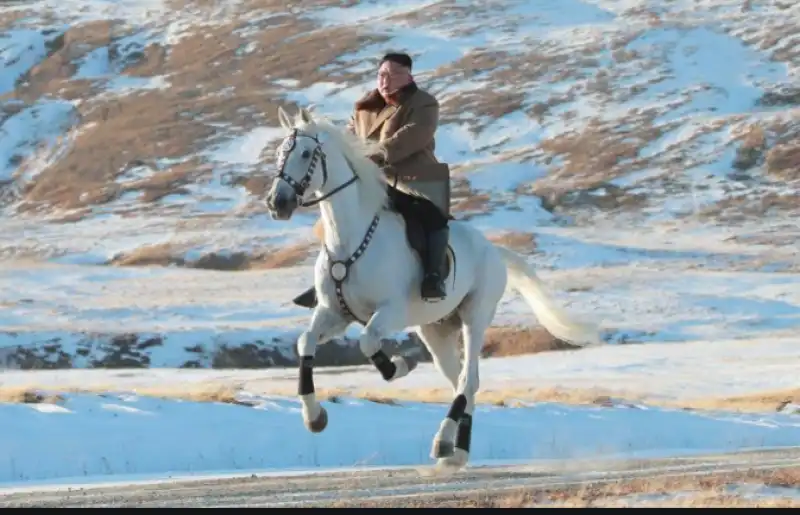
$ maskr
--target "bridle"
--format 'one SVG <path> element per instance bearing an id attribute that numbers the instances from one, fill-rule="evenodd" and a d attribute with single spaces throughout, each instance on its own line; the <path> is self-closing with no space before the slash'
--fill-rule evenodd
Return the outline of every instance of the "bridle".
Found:
<path id="1" fill-rule="evenodd" d="M 277 178 L 281 179 L 288 183 L 296 193 L 299 206 L 306 207 L 313 206 L 331 197 L 352 184 L 359 178 L 353 173 L 353 177 L 341 185 L 335 188 L 326 194 L 309 201 L 302 201 L 315 173 L 318 160 L 321 164 L 323 179 L 320 189 L 324 188 L 328 180 L 328 173 L 326 156 L 322 148 L 322 144 L 317 137 L 302 132 L 295 128 L 283 141 L 277 151 L 278 171 Z M 316 144 L 314 150 L 305 158 L 310 158 L 309 166 L 304 176 L 299 182 L 284 172 L 286 163 L 290 154 L 295 148 L 298 136 L 312 139 Z"/>

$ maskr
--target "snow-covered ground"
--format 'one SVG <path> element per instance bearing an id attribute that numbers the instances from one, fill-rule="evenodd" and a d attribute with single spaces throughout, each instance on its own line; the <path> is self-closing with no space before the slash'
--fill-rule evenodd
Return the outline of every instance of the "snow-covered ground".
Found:
<path id="1" fill-rule="evenodd" d="M 91 125 L 76 113 L 89 106 L 171 87 L 171 76 L 134 77 L 117 73 L 120 61 L 154 43 L 168 49 L 192 33 L 237 20 L 240 37 L 266 30 L 259 23 L 280 16 L 300 17 L 323 28 L 386 36 L 386 40 L 340 56 L 331 65 L 356 75 L 372 69 L 372 60 L 390 46 L 416 54 L 415 77 L 441 99 L 444 120 L 437 134 L 437 153 L 469 187 L 468 197 L 488 196 L 489 205 L 471 214 L 470 223 L 490 234 L 507 231 L 535 235 L 528 254 L 553 296 L 577 317 L 599 323 L 611 346 L 482 361 L 482 389 L 509 392 L 551 388 L 615 393 L 638 402 L 586 407 L 521 400 L 517 407 L 482 405 L 476 413 L 473 458 L 476 463 L 613 455 L 666 455 L 800 444 L 800 420 L 795 412 L 742 414 L 666 409 L 683 401 L 796 389 L 800 367 L 797 226 L 790 213 L 769 211 L 720 227 L 702 216 L 703 209 L 743 194 L 755 202 L 769 194 L 798 194 L 797 183 L 768 176 L 762 158 L 743 180 L 731 173 L 739 136 L 757 123 L 770 128 L 798 119 L 798 106 L 761 104 L 763 93 L 797 82 L 797 22 L 800 4 L 781 1 L 649 1 L 577 0 L 403 3 L 363 0 L 353 7 L 289 5 L 269 12 L 256 0 L 188 3 L 180 11 L 169 1 L 94 0 L 86 2 L 40 0 L 0 7 L 0 96 L 13 93 L 67 25 L 114 18 L 125 21 L 122 39 L 94 50 L 76 62 L 74 78 L 94 83 L 93 98 L 5 98 L 0 103 L 0 364 L 18 348 L 42 348 L 82 369 L 109 350 L 98 342 L 109 335 L 140 335 L 149 370 L 0 371 L 0 389 L 26 388 L 68 391 L 58 403 L 0 404 L 0 481 L 6 484 L 240 471 L 427 464 L 430 441 L 447 407 L 403 400 L 448 386 L 431 365 L 423 364 L 400 384 L 388 386 L 371 368 L 320 370 L 318 387 L 343 392 L 337 402 L 325 402 L 332 420 L 326 433 L 312 436 L 303 429 L 294 391 L 295 370 L 179 370 L 187 361 L 209 368 L 215 347 L 244 344 L 275 345 L 290 357 L 292 340 L 308 322 L 308 312 L 289 303 L 311 280 L 310 259 L 291 267 L 265 271 L 221 272 L 170 267 L 122 268 L 104 266 L 113 256 L 149 245 L 168 244 L 186 255 L 277 247 L 310 238 L 313 212 L 282 223 L 266 219 L 259 199 L 225 180 L 227 174 L 263 175 L 260 155 L 283 135 L 274 126 L 240 127 L 218 123 L 206 147 L 185 156 L 208 162 L 212 172 L 203 181 L 187 185 L 188 195 L 170 195 L 144 206 L 134 194 L 89 207 L 76 222 L 63 222 L 64 213 L 22 209 L 17 201 L 58 160 L 80 148 L 76 143 Z M 291 79 L 266 80 L 257 93 L 307 105 L 342 121 L 368 84 L 332 76 L 305 89 Z M 202 403 L 137 396 L 135 391 L 174 391 L 206 385 L 235 386 L 248 405 Z M 494 324 L 531 326 L 536 322 L 518 298 L 509 295 L 502 304 Z M 591 206 L 607 198 L 611 187 L 645 199 L 637 207 L 615 211 Z M 114 176 L 114 186 L 129 184 L 153 173 L 144 165 Z M 568 192 L 562 211 L 547 208 L 545 191 Z M 519 101 L 501 116 L 488 99 L 498 94 Z M 632 145 L 620 158 L 592 160 L 613 146 Z M 357 398 L 368 393 L 401 399 L 397 406 Z M 484 65 L 462 59 L 498 50 Z M 80 388 L 109 391 L 105 396 L 73 392 Z M 237 55 L 254 49 L 246 40 Z"/>
<path id="2" fill-rule="evenodd" d="M 430 441 L 447 409 L 444 405 L 410 403 L 397 406 L 347 399 L 323 403 L 329 412 L 330 426 L 319 436 L 307 432 L 302 425 L 299 402 L 290 398 L 250 396 L 253 406 L 185 402 L 112 394 L 100 396 L 68 395 L 62 404 L 0 404 L 0 457 L 0 483 L 15 483 L 53 480 L 78 482 L 101 478 L 108 480 L 215 472 L 219 473 L 394 465 L 429 465 Z M 630 407 L 573 407 L 554 404 L 542 404 L 525 408 L 479 407 L 475 415 L 472 457 L 475 463 L 500 462 L 527 462 L 535 460 L 625 456 L 659 457 L 682 454 L 733 451 L 751 448 L 795 446 L 800 442 L 800 421 L 796 416 L 782 415 L 711 414 Z"/>
<path id="3" fill-rule="evenodd" d="M 315 469 L 364 466 L 429 465 L 429 443 L 447 409 L 447 404 L 408 401 L 403 398 L 448 386 L 432 365 L 423 364 L 408 377 L 388 387 L 371 367 L 318 369 L 317 384 L 321 391 L 345 392 L 323 403 L 329 411 L 330 423 L 324 434 L 314 435 L 303 429 L 299 402 L 292 395 L 297 379 L 295 370 L 81 370 L 5 372 L 0 377 L 5 391 L 34 386 L 46 397 L 61 396 L 55 403 L 0 404 L 0 455 L 9 457 L 0 466 L 0 481 L 14 483 L 51 480 L 70 482 L 162 477 L 174 475 Z M 574 352 L 484 360 L 481 365 L 482 391 L 508 392 L 505 406 L 481 404 L 474 418 L 473 463 L 530 461 L 569 458 L 658 456 L 736 451 L 750 448 L 800 446 L 800 405 L 789 405 L 781 412 L 737 413 L 721 410 L 695 411 L 657 406 L 689 400 L 783 390 L 796 387 L 800 350 L 793 335 L 774 340 L 702 342 L 601 347 Z M 642 399 L 633 403 L 610 400 L 603 405 L 571 405 L 526 400 L 526 388 L 594 391 Z M 175 397 L 219 388 L 235 388 L 237 404 L 184 401 L 150 395 Z M 79 390 L 108 393 L 62 393 Z M 372 397 L 369 401 L 348 394 Z"/>

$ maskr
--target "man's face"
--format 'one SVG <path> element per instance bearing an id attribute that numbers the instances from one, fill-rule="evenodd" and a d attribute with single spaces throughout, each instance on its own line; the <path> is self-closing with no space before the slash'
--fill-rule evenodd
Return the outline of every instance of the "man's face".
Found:
<path id="1" fill-rule="evenodd" d="M 402 65 L 389 61 L 383 62 L 378 71 L 377 82 L 378 89 L 381 95 L 385 98 L 396 92 L 399 89 L 407 85 L 411 80 L 410 70 Z"/>

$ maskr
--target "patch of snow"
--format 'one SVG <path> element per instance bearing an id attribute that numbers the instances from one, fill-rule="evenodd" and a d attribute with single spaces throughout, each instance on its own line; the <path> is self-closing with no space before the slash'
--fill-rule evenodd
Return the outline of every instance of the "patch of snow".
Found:
<path id="1" fill-rule="evenodd" d="M 171 205 L 190 204 L 196 212 L 207 213 L 227 213 L 233 215 L 236 210 L 246 206 L 255 199 L 242 187 L 234 187 L 231 183 L 231 177 L 260 176 L 272 176 L 275 172 L 274 148 L 285 135 L 284 129 L 272 127 L 258 127 L 246 133 L 232 137 L 206 149 L 198 155 L 213 166 L 213 173 L 209 179 L 196 182 L 187 186 L 190 194 L 187 200 L 171 199 L 164 200 Z M 299 216 L 287 225 L 274 224 L 274 229 L 281 233 L 305 218 Z"/>
<path id="2" fill-rule="evenodd" d="M 332 25 L 347 25 L 359 23 L 382 21 L 392 17 L 426 9 L 437 4 L 438 0 L 416 1 L 400 4 L 377 0 L 365 0 L 353 6 L 326 8 L 315 13 L 313 17 Z"/>
<path id="3" fill-rule="evenodd" d="M 521 163 L 505 162 L 490 166 L 482 166 L 463 175 L 469 180 L 471 188 L 479 191 L 490 191 L 495 194 L 501 194 L 512 191 L 520 185 L 529 184 L 544 174 L 541 168 L 534 163 Z"/>
<path id="4" fill-rule="evenodd" d="M 261 156 L 267 146 L 280 140 L 286 135 L 284 129 L 272 127 L 259 127 L 243 135 L 234 138 L 214 148 L 210 149 L 208 157 L 211 161 L 234 165 L 257 165 L 261 162 Z M 273 161 L 268 161 L 269 165 L 274 165 Z M 270 158 L 273 154 L 266 153 Z"/>
<path id="5" fill-rule="evenodd" d="M 116 76 L 109 80 L 106 85 L 107 91 L 116 95 L 121 95 L 128 94 L 142 90 L 150 90 L 165 89 L 170 87 L 169 79 L 161 76 L 146 77 Z"/>
<path id="6" fill-rule="evenodd" d="M 58 16 L 84 21 L 110 19 L 121 19 L 133 24 L 145 24 L 158 20 L 172 12 L 172 8 L 167 1 L 163 0 L 36 0 L 25 2 L 24 6 L 38 13 L 50 13 Z"/>
<path id="7" fill-rule="evenodd" d="M 15 89 L 17 81 L 36 64 L 47 55 L 46 44 L 47 39 L 40 30 L 24 29 L 10 30 L 0 34 L 0 95 L 5 94 Z"/>
<path id="8" fill-rule="evenodd" d="M 761 53 L 746 46 L 738 39 L 709 28 L 701 27 L 686 30 L 666 29 L 651 29 L 630 43 L 627 48 L 646 55 L 661 54 L 666 58 L 662 69 L 662 80 L 650 86 L 647 94 L 657 98 L 662 95 L 689 94 L 692 100 L 681 108 L 668 111 L 663 121 L 701 112 L 714 112 L 717 116 L 742 113 L 752 109 L 763 91 L 760 86 L 787 80 L 785 66 L 767 61 Z"/>
<path id="9" fill-rule="evenodd" d="M 15 172 L 26 157 L 41 147 L 53 147 L 64 134 L 78 122 L 78 115 L 73 103 L 61 100 L 42 100 L 17 113 L 5 120 L 0 127 L 0 182 L 9 181 L 14 178 Z"/>
<path id="10" fill-rule="evenodd" d="M 89 52 L 83 59 L 74 76 L 77 79 L 89 79 L 105 77 L 114 72 L 111 66 L 108 47 L 100 47 Z"/>

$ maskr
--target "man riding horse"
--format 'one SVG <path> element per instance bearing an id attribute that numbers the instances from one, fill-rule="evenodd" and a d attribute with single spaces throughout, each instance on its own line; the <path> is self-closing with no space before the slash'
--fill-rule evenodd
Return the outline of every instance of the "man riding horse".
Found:
<path id="1" fill-rule="evenodd" d="M 356 102 L 354 111 L 347 128 L 363 138 L 379 141 L 386 155 L 371 157 L 383 169 L 387 178 L 389 199 L 394 210 L 398 211 L 407 221 L 413 218 L 421 223 L 426 235 L 426 250 L 423 262 L 424 273 L 420 292 L 423 299 L 434 302 L 446 297 L 444 280 L 449 232 L 448 224 L 450 189 L 448 165 L 437 160 L 434 154 L 435 146 L 434 134 L 438 126 L 439 104 L 435 97 L 418 87 L 411 73 L 413 64 L 410 56 L 403 53 L 388 53 L 380 60 L 377 79 L 377 87 Z M 318 301 L 313 287 L 294 299 L 295 304 L 312 309 Z"/>

